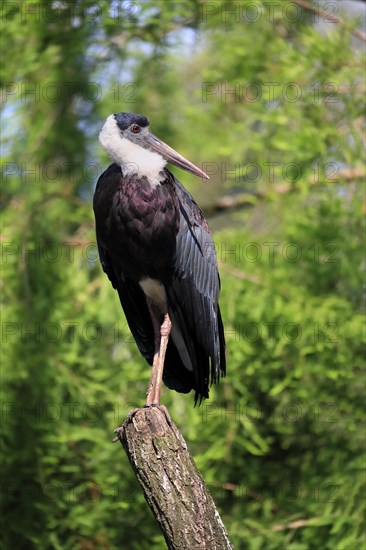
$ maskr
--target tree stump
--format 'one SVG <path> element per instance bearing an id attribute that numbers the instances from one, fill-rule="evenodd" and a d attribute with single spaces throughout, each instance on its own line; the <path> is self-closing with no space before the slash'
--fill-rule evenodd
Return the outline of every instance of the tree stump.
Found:
<path id="1" fill-rule="evenodd" d="M 164 535 L 169 550 L 224 550 L 233 548 L 229 540 L 220 516 L 200 474 L 188 450 L 185 441 L 170 417 L 165 406 L 135 409 L 129 413 L 121 428 L 117 428 L 118 437 L 125 450 L 138 479 L 148 503 Z"/>

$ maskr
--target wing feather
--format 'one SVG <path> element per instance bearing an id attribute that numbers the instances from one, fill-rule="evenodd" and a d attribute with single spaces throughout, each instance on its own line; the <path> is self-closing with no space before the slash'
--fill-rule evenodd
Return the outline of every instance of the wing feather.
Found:
<path id="1" fill-rule="evenodd" d="M 113 288 L 117 290 L 124 313 L 132 334 L 141 353 L 151 365 L 153 361 L 154 349 L 154 341 L 153 328 L 150 316 L 144 295 L 139 285 L 134 283 L 130 280 L 125 280 L 121 273 L 116 273 L 106 251 L 101 244 L 97 233 L 97 242 L 100 259 L 103 269 L 112 283 Z"/>
<path id="2" fill-rule="evenodd" d="M 220 286 L 215 249 L 209 228 L 202 212 L 189 193 L 175 179 L 175 184 L 180 206 L 180 226 L 177 235 L 177 243 L 175 267 L 175 277 L 173 283 L 166 289 L 170 307 L 173 311 L 194 366 L 196 399 L 208 396 L 208 390 L 209 382 L 216 382 L 226 372 L 224 335 L 218 301 Z"/>

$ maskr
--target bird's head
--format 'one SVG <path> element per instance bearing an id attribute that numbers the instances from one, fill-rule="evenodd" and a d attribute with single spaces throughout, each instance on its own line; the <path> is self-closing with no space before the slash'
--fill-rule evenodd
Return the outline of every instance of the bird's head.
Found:
<path id="1" fill-rule="evenodd" d="M 136 175 L 140 177 L 145 176 L 151 184 L 158 185 L 165 177 L 162 171 L 168 161 L 172 164 L 205 179 L 209 178 L 204 172 L 162 141 L 149 130 L 149 120 L 143 115 L 128 113 L 121 113 L 108 116 L 99 135 L 100 143 L 110 158 L 116 163 L 120 165 L 124 175 Z"/>

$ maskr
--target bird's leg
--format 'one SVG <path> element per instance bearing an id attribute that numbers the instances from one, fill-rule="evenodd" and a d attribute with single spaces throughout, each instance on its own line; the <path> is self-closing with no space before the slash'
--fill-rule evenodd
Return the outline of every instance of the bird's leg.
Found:
<path id="1" fill-rule="evenodd" d="M 152 369 L 147 392 L 147 397 L 145 406 L 150 407 L 153 402 L 154 390 L 156 383 L 159 365 L 159 355 L 160 333 L 160 325 L 159 318 L 153 304 L 147 299 L 147 303 L 151 318 L 153 326 L 154 336 L 154 353 Z"/>
<path id="2" fill-rule="evenodd" d="M 156 377 L 154 385 L 153 398 L 152 405 L 160 405 L 160 399 L 161 385 L 163 373 L 165 357 L 170 333 L 172 324 L 168 312 L 164 316 L 164 320 L 160 328 L 160 347 L 158 355 L 158 365 Z"/>
<path id="3" fill-rule="evenodd" d="M 154 390 L 156 383 L 158 367 L 159 354 L 158 351 L 154 353 L 153 365 L 147 392 L 147 395 L 145 407 L 149 407 L 153 404 L 153 400 Z"/>

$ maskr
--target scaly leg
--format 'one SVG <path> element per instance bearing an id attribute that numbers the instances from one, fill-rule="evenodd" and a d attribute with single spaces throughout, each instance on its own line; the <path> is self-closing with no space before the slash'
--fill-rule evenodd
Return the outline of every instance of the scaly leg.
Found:
<path id="1" fill-rule="evenodd" d="M 145 407 L 150 407 L 153 402 L 154 391 L 156 384 L 157 377 L 159 366 L 159 356 L 160 334 L 160 326 L 159 315 L 154 306 L 155 305 L 148 300 L 147 299 L 147 303 L 151 318 L 153 326 L 154 336 L 154 354 L 153 361 L 152 370 L 147 391 L 147 397 Z"/>
<path id="2" fill-rule="evenodd" d="M 147 298 L 146 300 L 149 310 L 154 333 L 154 356 L 150 379 L 146 394 L 146 402 L 145 407 L 151 407 L 151 405 L 155 405 L 155 396 L 154 396 L 160 370 L 159 361 L 162 333 L 161 331 L 165 332 L 165 315 L 162 326 L 161 324 L 161 320 L 163 316 L 161 311 L 151 299 Z"/>
<path id="3" fill-rule="evenodd" d="M 153 397 L 152 405 L 160 405 L 160 399 L 161 385 L 164 367 L 165 357 L 170 333 L 172 324 L 168 312 L 164 316 L 164 320 L 160 328 L 160 336 L 161 336 L 159 353 L 158 354 L 158 364 L 154 386 Z"/>
<path id="4" fill-rule="evenodd" d="M 155 386 L 156 386 L 157 374 L 159 366 L 158 363 L 159 359 L 159 355 L 158 351 L 154 353 L 154 356 L 152 370 L 147 391 L 147 395 L 145 407 L 150 407 L 153 403 L 153 398 Z"/>

